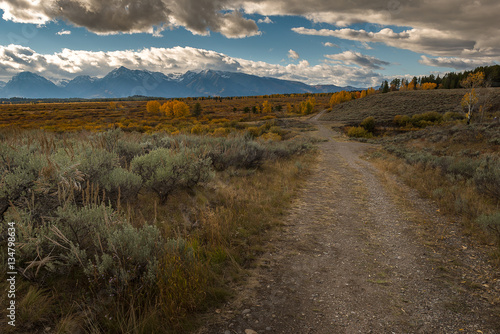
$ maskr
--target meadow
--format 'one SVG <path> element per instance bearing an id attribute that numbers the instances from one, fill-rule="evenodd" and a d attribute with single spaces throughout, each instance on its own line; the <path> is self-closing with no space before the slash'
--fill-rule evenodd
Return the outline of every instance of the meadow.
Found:
<path id="1" fill-rule="evenodd" d="M 92 131 L 101 131 L 109 129 L 118 128 L 128 132 L 145 132 L 190 133 L 192 128 L 196 125 L 203 126 L 211 134 L 215 129 L 233 127 L 239 122 L 248 122 L 279 117 L 292 117 L 303 113 L 300 105 L 309 99 L 314 98 L 315 102 L 314 110 L 321 110 L 328 107 L 331 94 L 293 94 L 289 95 L 277 95 L 250 97 L 208 98 L 186 98 L 177 100 L 185 103 L 191 111 L 199 108 L 200 115 L 196 116 L 189 114 L 179 117 L 170 118 L 163 112 L 147 112 L 147 101 L 118 101 L 98 102 L 94 101 L 62 103 L 31 102 L 26 104 L 0 104 L 0 128 L 4 127 L 26 129 L 42 129 L 53 132 Z M 162 105 L 169 100 L 156 99 Z"/>
<path id="2" fill-rule="evenodd" d="M 1 168 L 0 198 L 2 261 L 7 262 L 9 241 L 15 244 L 16 293 L 16 327 L 8 326 L 7 308 L 2 307 L 0 324 L 2 332 L 107 333 L 161 333 L 186 332 L 197 327 L 196 315 L 217 306 L 232 295 L 232 286 L 245 278 L 245 270 L 264 249 L 267 232 L 277 226 L 314 157 L 313 141 L 303 135 L 313 128 L 297 119 L 307 107 L 309 113 L 328 104 L 329 96 L 276 96 L 234 99 L 185 99 L 174 103 L 188 105 L 188 112 L 171 114 L 156 109 L 169 101 L 130 101 L 14 104 L 1 106 L 0 152 Z M 3 278 L 0 286 L 7 291 L 9 283 Z M 7 277 L 7 267 L 2 266 L 2 277 Z M 306 106 L 313 97 L 315 101 L 313 108 Z M 2 306 L 10 302 L 4 293 Z M 9 227 L 16 232 L 11 237 Z"/>

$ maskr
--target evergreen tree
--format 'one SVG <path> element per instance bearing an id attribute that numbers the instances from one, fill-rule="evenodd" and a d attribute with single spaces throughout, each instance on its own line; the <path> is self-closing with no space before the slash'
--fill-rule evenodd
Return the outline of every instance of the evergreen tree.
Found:
<path id="1" fill-rule="evenodd" d="M 382 93 L 386 93 L 389 92 L 389 87 L 388 82 L 386 79 L 383 84 Z"/>

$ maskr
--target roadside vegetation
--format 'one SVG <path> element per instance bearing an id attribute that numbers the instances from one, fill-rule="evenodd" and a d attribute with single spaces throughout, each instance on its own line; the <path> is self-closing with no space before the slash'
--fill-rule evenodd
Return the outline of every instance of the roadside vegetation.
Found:
<path id="1" fill-rule="evenodd" d="M 262 110 L 254 114 L 236 110 L 217 100 L 208 100 L 215 105 L 225 105 L 223 113 L 215 112 L 200 102 L 180 100 L 140 102 L 141 111 L 126 113 L 119 104 L 109 103 L 101 115 L 92 102 L 72 106 L 61 105 L 67 111 L 50 110 L 32 118 L 21 115 L 39 113 L 36 108 L 54 108 L 54 105 L 12 105 L 14 116 L 3 113 L 4 121 L 17 119 L 16 126 L 4 127 L 0 132 L 0 218 L 3 222 L 0 237 L 2 260 L 6 264 L 8 222 L 15 222 L 16 239 L 17 301 L 16 327 L 7 326 L 6 307 L 2 307 L 0 325 L 2 333 L 16 332 L 95 333 L 162 333 L 185 332 L 196 327 L 196 314 L 218 305 L 231 296 L 231 286 L 243 279 L 245 270 L 263 249 L 266 232 L 277 226 L 312 159 L 313 142 L 302 135 L 310 127 L 292 118 L 317 110 L 320 98 L 308 96 L 287 102 L 297 101 L 297 114 L 279 110 L 274 100 L 258 100 Z M 145 125 L 119 127 L 111 115 L 116 113 L 146 122 L 158 122 L 153 131 Z M 35 130 L 36 117 L 45 117 Z M 7 290 L 7 280 L 2 278 L 2 290 Z M 2 265 L 2 277 L 6 277 L 7 267 Z"/>

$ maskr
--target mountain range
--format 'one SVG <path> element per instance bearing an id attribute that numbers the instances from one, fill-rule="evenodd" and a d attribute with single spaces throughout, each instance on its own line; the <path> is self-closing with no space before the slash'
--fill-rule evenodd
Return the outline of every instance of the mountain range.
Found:
<path id="1" fill-rule="evenodd" d="M 359 88 L 349 87 L 341 87 L 333 85 L 310 85 L 297 81 L 284 80 L 232 72 L 205 70 L 198 72 L 189 71 L 183 74 L 166 74 L 142 70 L 131 70 L 125 67 L 120 67 L 110 72 L 105 76 L 101 78 L 86 76 L 78 76 L 69 81 L 62 81 L 57 85 L 53 82 L 37 74 L 30 72 L 23 72 L 14 76 L 6 83 L 0 81 L 0 98 L 22 97 L 27 98 L 118 98 L 134 96 L 147 96 L 171 98 L 176 97 L 222 96 L 245 96 L 300 93 L 320 93 L 337 92 L 343 90 L 355 90 Z"/>

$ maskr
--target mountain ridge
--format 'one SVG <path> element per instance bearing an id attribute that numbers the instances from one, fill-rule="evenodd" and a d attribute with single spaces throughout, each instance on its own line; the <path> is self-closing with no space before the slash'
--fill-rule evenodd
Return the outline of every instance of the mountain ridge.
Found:
<path id="1" fill-rule="evenodd" d="M 212 70 L 188 71 L 183 74 L 172 74 L 166 75 L 160 72 L 155 72 L 144 70 L 132 70 L 122 66 L 111 71 L 102 78 L 81 75 L 69 80 L 64 80 L 58 85 L 40 75 L 30 72 L 22 72 L 14 76 L 6 83 L 0 82 L 0 98 L 20 97 L 25 98 L 121 98 L 139 95 L 169 98 L 174 98 L 206 96 L 219 96 L 223 97 L 301 93 L 320 93 L 337 92 L 343 90 L 356 90 L 360 88 L 350 87 L 341 87 L 333 85 L 311 85 L 298 81 L 286 80 L 268 77 L 263 77 L 242 73 Z"/>

